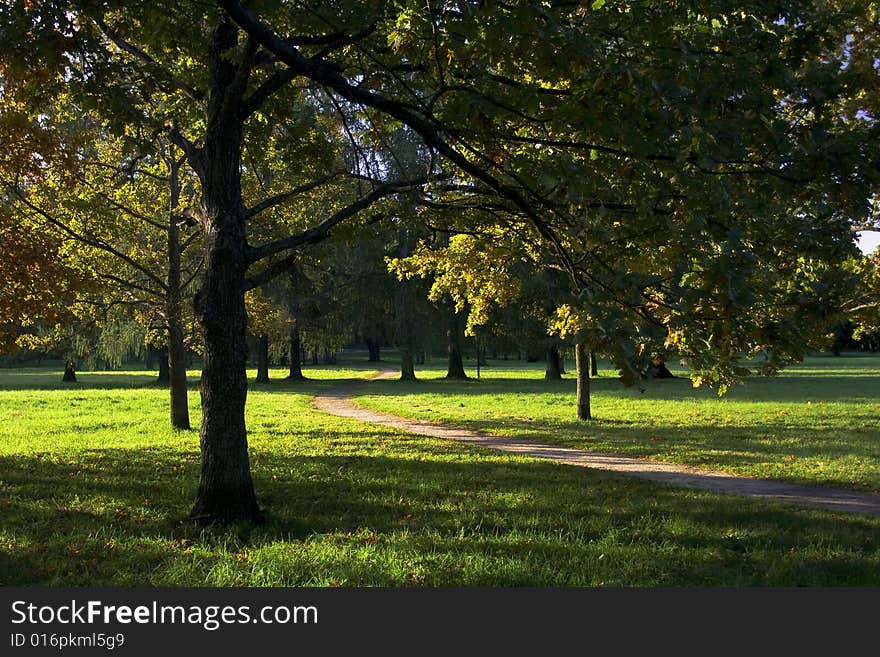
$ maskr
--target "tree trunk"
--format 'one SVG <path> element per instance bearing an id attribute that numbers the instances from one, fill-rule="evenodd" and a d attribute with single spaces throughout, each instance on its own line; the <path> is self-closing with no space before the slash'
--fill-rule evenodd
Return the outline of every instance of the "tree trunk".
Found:
<path id="1" fill-rule="evenodd" d="M 583 343 L 579 342 L 575 345 L 576 357 L 577 385 L 577 398 L 576 403 L 578 420 L 587 420 L 591 419 L 590 397 L 590 371 L 588 350 Z"/>
<path id="2" fill-rule="evenodd" d="M 245 418 L 247 391 L 247 327 L 244 297 L 247 266 L 244 208 L 241 192 L 241 169 L 242 119 L 237 109 L 244 85 L 236 85 L 238 66 L 228 54 L 237 45 L 238 30 L 225 20 L 212 33 L 209 46 L 209 73 L 210 89 L 207 111 L 207 127 L 203 145 L 194 159 L 202 184 L 205 264 L 203 284 L 195 298 L 195 311 L 203 332 L 204 354 L 201 382 L 202 422 L 200 431 L 201 471 L 196 500 L 191 515 L 193 519 L 208 523 L 253 522 L 261 520 L 250 469 Z M 236 98 L 234 91 L 238 86 L 242 89 Z"/>
<path id="3" fill-rule="evenodd" d="M 157 383 L 164 384 L 170 384 L 170 374 L 169 351 L 168 346 L 164 346 L 159 349 L 158 356 L 158 361 L 159 365 L 158 370 Z"/>
<path id="4" fill-rule="evenodd" d="M 401 353 L 401 373 L 400 380 L 412 381 L 416 380 L 414 369 L 414 360 L 412 352 L 405 348 Z"/>
<path id="5" fill-rule="evenodd" d="M 76 365 L 75 361 L 71 359 L 67 359 L 65 363 L 65 367 L 62 379 L 62 382 L 77 382 L 76 373 Z"/>
<path id="6" fill-rule="evenodd" d="M 147 345 L 145 351 L 145 369 L 148 371 L 152 371 L 155 367 L 155 357 L 156 349 L 151 345 Z"/>
<path id="7" fill-rule="evenodd" d="M 401 355 L 401 380 L 412 381 L 416 380 L 414 369 L 413 302 L 414 292 L 412 288 L 412 282 L 408 279 L 397 281 L 395 307 L 397 312 L 398 324 L 399 344 Z M 398 232 L 398 257 L 402 259 L 408 257 L 411 251 L 411 241 L 410 230 L 406 228 L 400 228 Z"/>
<path id="8" fill-rule="evenodd" d="M 305 379 L 302 370 L 302 355 L 299 322 L 295 319 L 291 326 L 289 334 L 290 344 L 290 353 L 289 374 L 287 378 L 291 380 L 301 381 Z"/>
<path id="9" fill-rule="evenodd" d="M 380 342 L 372 338 L 367 338 L 366 343 L 368 351 L 368 362 L 381 362 Z"/>
<path id="10" fill-rule="evenodd" d="M 290 352 L 289 374 L 287 378 L 290 380 L 299 381 L 305 380 L 302 370 L 302 363 L 305 359 L 305 354 L 302 348 L 301 339 L 300 317 L 301 313 L 300 296 L 302 288 L 299 267 L 294 261 L 289 273 L 289 312 L 292 319 L 289 332 Z"/>
<path id="11" fill-rule="evenodd" d="M 596 359 L 595 351 L 590 350 L 589 354 L 590 362 L 590 372 L 592 376 L 598 376 L 597 357 Z"/>
<path id="12" fill-rule="evenodd" d="M 547 350 L 545 376 L 545 380 L 561 380 L 560 360 L 559 351 L 555 345 L 550 345 Z"/>
<path id="13" fill-rule="evenodd" d="M 648 370 L 648 375 L 652 378 L 659 379 L 676 378 L 667 367 L 664 359 L 658 357 L 652 358 L 652 363 Z"/>
<path id="14" fill-rule="evenodd" d="M 259 336 L 258 341 L 258 348 L 257 355 L 258 363 L 256 379 L 256 383 L 269 383 L 269 359 L 268 355 L 269 341 L 268 335 L 264 334 Z"/>
<path id="15" fill-rule="evenodd" d="M 181 259 L 179 225 L 179 218 L 176 213 L 179 202 L 180 191 L 179 168 L 182 162 L 177 160 L 173 146 L 169 151 L 170 187 L 170 206 L 168 232 L 168 261 L 166 311 L 168 327 L 168 346 L 166 350 L 170 396 L 170 421 L 173 428 L 183 430 L 190 430 L 186 364 L 186 347 L 184 341 L 184 334 L 181 303 Z"/>
<path id="16" fill-rule="evenodd" d="M 447 379 L 467 379 L 468 377 L 464 369 L 461 344 L 462 340 L 461 333 L 460 319 L 450 301 L 447 316 L 448 323 L 446 332 L 447 342 L 447 350 L 448 368 L 446 376 Z"/>

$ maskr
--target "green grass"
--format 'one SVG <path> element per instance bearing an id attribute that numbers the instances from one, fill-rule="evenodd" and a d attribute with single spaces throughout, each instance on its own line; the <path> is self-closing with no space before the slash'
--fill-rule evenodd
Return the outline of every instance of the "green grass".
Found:
<path id="1" fill-rule="evenodd" d="M 413 418 L 442 422 L 493 433 L 567 445 L 581 449 L 648 458 L 747 475 L 816 484 L 880 491 L 880 356 L 846 354 L 840 358 L 818 355 L 774 378 L 752 377 L 720 399 L 712 390 L 693 388 L 683 371 L 677 372 L 682 378 L 644 382 L 644 391 L 623 388 L 608 369 L 593 381 L 592 411 L 596 419 L 587 423 L 574 420 L 575 382 L 571 373 L 561 382 L 544 382 L 542 369 L 497 361 L 482 370 L 482 379 L 463 382 L 445 381 L 437 369 L 420 372 L 422 380 L 413 384 L 390 381 L 375 382 L 357 399 L 361 406 Z"/>
<path id="2" fill-rule="evenodd" d="M 323 415 L 310 407 L 311 395 L 340 378 L 365 377 L 370 368 L 347 366 L 341 370 L 322 368 L 305 371 L 313 380 L 299 385 L 280 380 L 250 388 L 248 410 L 249 442 L 256 488 L 269 522 L 261 526 L 203 529 L 183 521 L 194 498 L 199 469 L 198 432 L 175 432 L 167 428 L 167 391 L 154 386 L 144 372 L 81 374 L 79 384 L 62 385 L 58 370 L 0 371 L 0 585 L 339 586 L 599 586 L 880 585 L 880 518 L 806 509 L 655 484 L 630 478 L 501 454 Z M 193 421 L 199 422 L 196 390 L 191 398 Z M 526 380 L 501 385 L 537 385 Z"/>

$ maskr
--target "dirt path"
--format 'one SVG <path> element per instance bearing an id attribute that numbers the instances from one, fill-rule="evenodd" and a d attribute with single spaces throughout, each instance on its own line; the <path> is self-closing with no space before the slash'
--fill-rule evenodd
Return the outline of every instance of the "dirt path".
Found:
<path id="1" fill-rule="evenodd" d="M 341 385 L 318 394 L 312 402 L 315 408 L 334 415 L 395 428 L 410 433 L 451 440 L 521 455 L 547 459 L 571 465 L 618 472 L 655 481 L 700 488 L 718 492 L 764 497 L 791 503 L 880 516 L 880 495 L 848 490 L 798 485 L 772 480 L 737 476 L 722 472 L 702 470 L 686 466 L 635 458 L 590 452 L 566 447 L 495 435 L 423 421 L 409 419 L 361 408 L 352 401 L 353 394 L 366 382 L 354 382 Z M 368 380 L 396 377 L 398 372 L 384 371 Z"/>

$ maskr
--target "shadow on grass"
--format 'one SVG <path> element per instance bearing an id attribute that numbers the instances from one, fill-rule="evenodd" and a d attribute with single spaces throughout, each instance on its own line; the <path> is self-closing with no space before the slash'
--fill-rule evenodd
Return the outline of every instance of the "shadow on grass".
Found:
<path id="1" fill-rule="evenodd" d="M 516 398 L 543 394 L 571 394 L 570 404 L 574 415 L 574 382 L 507 381 L 484 388 L 480 384 L 441 382 L 426 382 L 416 387 L 378 380 L 358 390 L 357 394 L 381 397 L 405 397 L 409 395 L 447 395 L 463 400 L 461 405 L 470 410 L 465 418 L 445 420 L 447 424 L 490 434 L 502 431 L 514 433 L 518 438 L 634 457 L 651 457 L 719 468 L 758 464 L 771 468 L 788 481 L 876 491 L 876 476 L 866 471 L 867 480 L 862 483 L 854 472 L 852 481 L 842 482 L 841 475 L 826 467 L 828 459 L 875 464 L 880 460 L 880 448 L 876 441 L 876 404 L 851 404 L 846 413 L 847 422 L 857 428 L 831 434 L 827 426 L 807 424 L 811 418 L 803 417 L 794 422 L 781 419 L 785 414 L 755 411 L 752 419 L 732 424 L 723 422 L 723 414 L 737 412 L 731 408 L 707 408 L 678 422 L 665 420 L 663 416 L 630 420 L 598 417 L 589 423 L 541 416 L 532 418 L 513 411 L 503 416 L 487 417 L 479 411 L 479 396 L 510 396 L 512 409 L 516 408 Z M 655 382 L 649 394 L 651 399 L 663 399 L 684 404 L 699 403 L 685 397 L 690 386 L 680 381 Z M 772 401 L 784 401 L 795 393 L 781 381 L 773 381 L 778 385 L 760 395 L 752 395 L 754 401 Z M 798 458 L 820 464 L 801 479 L 790 465 Z M 616 382 L 598 380 L 593 388 L 598 396 L 608 392 Z M 422 411 L 432 403 L 426 398 Z M 871 394 L 863 385 L 859 392 Z M 445 412 L 441 409 L 436 419 L 442 418 Z M 850 403 L 854 398 L 841 394 Z"/>
<path id="2" fill-rule="evenodd" d="M 680 584 L 793 584 L 880 584 L 878 521 L 860 516 L 808 510 L 666 486 L 589 470 L 475 454 L 446 443 L 403 438 L 406 455 L 295 455 L 253 450 L 255 488 L 270 521 L 263 526 L 205 530 L 181 521 L 189 510 L 198 478 L 197 456 L 162 449 L 85 451 L 69 457 L 52 454 L 0 457 L 0 518 L 0 585 L 136 585 L 167 581 L 165 574 L 189 560 L 187 549 L 198 548 L 209 563 L 227 559 L 236 564 L 235 554 L 288 542 L 292 547 L 323 542 L 332 553 L 328 562 L 351 580 L 396 585 L 409 583 L 384 564 L 352 559 L 352 549 L 376 549 L 394 559 L 420 554 L 429 561 L 465 563 L 484 560 L 510 565 L 472 577 L 439 568 L 422 581 L 441 584 L 479 581 L 489 585 L 544 585 L 580 582 L 592 567 L 624 585 Z M 366 443 L 389 438 L 387 433 L 358 435 Z M 796 559 L 783 574 L 769 566 Z M 620 562 L 601 560 L 605 554 L 616 554 Z M 200 585 L 205 581 L 175 581 L 179 584 Z M 246 564 L 239 564 L 243 577 L 249 577 Z"/>
<path id="3" fill-rule="evenodd" d="M 571 446 L 588 451 L 596 451 L 596 443 L 610 444 L 632 456 L 648 456 L 656 454 L 666 446 L 686 445 L 690 448 L 711 451 L 711 462 L 727 465 L 769 462 L 783 463 L 793 457 L 823 460 L 832 455 L 838 458 L 852 457 L 875 461 L 878 457 L 878 447 L 875 441 L 828 443 L 827 430 L 765 422 L 755 427 L 731 427 L 720 425 L 682 426 L 657 423 L 647 426 L 614 420 L 595 420 L 587 424 L 580 422 L 558 422 L 550 426 L 525 420 L 505 419 L 500 421 L 471 420 L 454 423 L 465 428 L 490 434 L 501 429 L 515 431 L 516 438 Z M 753 443 L 762 439 L 757 433 L 781 437 L 775 441 L 762 440 L 759 445 Z M 803 483 L 821 483 L 821 475 L 816 475 L 820 479 L 811 479 Z M 830 478 L 827 484 L 836 484 Z M 866 415 L 865 420 L 870 421 L 870 415 Z"/>
<path id="4" fill-rule="evenodd" d="M 880 396 L 880 376 L 816 375 L 802 378 L 752 377 L 743 384 L 732 387 L 724 398 L 732 401 L 759 402 L 802 403 L 807 401 L 842 402 L 864 401 L 875 402 Z M 501 395 L 575 394 L 576 382 L 572 377 L 555 382 L 536 379 L 500 378 L 469 379 L 467 380 L 424 379 L 413 382 L 394 380 L 374 381 L 357 394 L 392 396 L 424 394 L 441 394 L 453 396 L 483 395 L 488 394 Z M 591 379 L 591 391 L 594 396 L 623 396 L 651 400 L 691 403 L 696 400 L 716 398 L 714 391 L 706 389 L 694 389 L 687 378 L 644 381 L 641 390 L 637 386 L 626 388 L 616 378 L 600 377 Z"/>
<path id="5" fill-rule="evenodd" d="M 77 382 L 62 382 L 62 370 L 25 370 L 5 369 L 0 371 L 0 391 L 48 390 L 68 391 L 167 388 L 168 384 L 157 380 L 156 372 L 131 373 L 95 372 L 77 372 Z M 198 391 L 199 380 L 190 376 L 186 384 L 190 391 Z"/>

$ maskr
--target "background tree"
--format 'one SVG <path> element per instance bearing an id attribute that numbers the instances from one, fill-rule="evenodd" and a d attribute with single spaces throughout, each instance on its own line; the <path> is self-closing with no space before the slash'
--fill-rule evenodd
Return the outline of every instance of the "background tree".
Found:
<path id="1" fill-rule="evenodd" d="M 148 149 L 142 144 L 140 152 L 127 152 L 125 140 L 97 134 L 91 144 L 81 149 L 77 171 L 58 170 L 52 162 L 44 168 L 41 177 L 18 185 L 8 180 L 12 194 L 10 201 L 20 213 L 32 222 L 41 222 L 45 230 L 64 242 L 69 262 L 83 275 L 102 282 L 105 306 L 126 305 L 151 330 L 150 343 L 163 349 L 163 359 L 160 363 L 160 381 L 170 385 L 170 420 L 174 428 L 189 429 L 186 372 L 186 335 L 184 299 L 191 296 L 201 263 L 192 246 L 199 235 L 194 220 L 184 217 L 197 201 L 193 178 L 181 169 L 183 162 L 173 146 L 161 142 Z M 162 362 L 167 360 L 167 379 L 162 381 Z"/>

